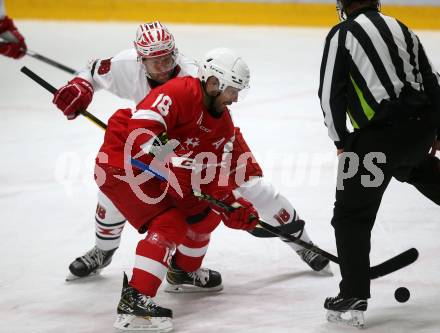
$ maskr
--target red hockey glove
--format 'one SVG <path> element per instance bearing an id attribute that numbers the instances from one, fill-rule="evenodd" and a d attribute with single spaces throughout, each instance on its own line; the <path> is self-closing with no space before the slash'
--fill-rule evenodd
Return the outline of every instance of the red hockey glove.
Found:
<path id="1" fill-rule="evenodd" d="M 243 198 L 236 199 L 231 191 L 225 191 L 214 191 L 210 194 L 216 199 L 224 203 L 235 208 L 235 209 L 230 211 L 226 209 L 222 209 L 217 206 L 213 204 L 212 207 L 213 210 L 220 212 L 223 221 L 226 226 L 230 228 L 236 229 L 249 230 L 253 230 L 256 226 L 258 224 L 259 218 L 258 214 L 252 204 Z"/>
<path id="2" fill-rule="evenodd" d="M 27 49 L 24 38 L 15 26 L 13 22 L 9 17 L 5 16 L 4 18 L 0 19 L 0 36 L 4 38 L 8 42 L 0 42 L 0 54 L 9 57 L 16 59 L 23 57 L 26 53 Z"/>
<path id="3" fill-rule="evenodd" d="M 68 82 L 68 84 L 60 88 L 54 95 L 53 102 L 64 114 L 69 120 L 73 120 L 78 116 L 80 112 L 86 110 L 88 106 L 91 102 L 93 97 L 94 90 L 92 85 L 88 81 L 78 77 L 77 77 Z"/>

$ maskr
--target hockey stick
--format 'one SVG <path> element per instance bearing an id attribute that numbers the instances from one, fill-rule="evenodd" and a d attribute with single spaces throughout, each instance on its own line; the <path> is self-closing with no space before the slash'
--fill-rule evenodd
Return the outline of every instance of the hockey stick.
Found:
<path id="1" fill-rule="evenodd" d="M 27 53 L 27 55 L 53 66 L 62 70 L 70 74 L 75 74 L 78 72 L 77 71 L 56 61 L 46 57 L 36 52 L 32 51 L 28 49 L 26 53 Z"/>
<path id="2" fill-rule="evenodd" d="M 40 85 L 53 94 L 55 94 L 57 90 L 56 88 L 25 66 L 21 68 L 21 72 L 23 73 Z M 79 113 L 88 119 L 96 125 L 104 130 L 107 129 L 107 125 L 102 121 L 86 110 L 84 110 Z"/>
<path id="3" fill-rule="evenodd" d="M 28 49 L 26 52 L 27 55 L 34 58 L 53 66 L 58 68 L 70 74 L 75 74 L 78 72 L 77 71 L 56 61 L 51 59 L 36 52 L 32 51 Z M 0 43 L 3 42 L 13 42 L 16 40 L 14 36 L 7 32 L 1 35 L 0 39 Z"/>
<path id="4" fill-rule="evenodd" d="M 378 265 L 370 267 L 369 275 L 371 280 L 389 274 L 407 266 L 416 261 L 418 257 L 418 251 L 414 247 L 401 253 Z M 259 220 L 259 225 L 264 229 L 283 239 L 286 239 L 325 257 L 331 261 L 339 264 L 339 261 L 337 257 L 327 252 L 312 244 L 305 242 L 298 238 L 286 233 L 279 229 L 263 221 Z M 193 193 L 199 198 L 207 201 L 219 207 L 228 211 L 232 211 L 238 207 L 230 206 L 208 195 L 200 193 Z"/>
<path id="5" fill-rule="evenodd" d="M 380 264 L 370 267 L 370 279 L 375 279 L 382 276 L 389 274 L 407 266 L 415 262 L 418 258 L 419 254 L 417 248 L 411 248 L 399 254 Z"/>

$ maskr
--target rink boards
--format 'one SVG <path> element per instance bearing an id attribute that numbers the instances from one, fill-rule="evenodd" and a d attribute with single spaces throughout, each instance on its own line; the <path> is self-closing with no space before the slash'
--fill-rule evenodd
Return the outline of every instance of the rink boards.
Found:
<path id="1" fill-rule="evenodd" d="M 326 27 L 336 24 L 338 20 L 333 1 L 327 0 L 315 0 L 315 4 L 305 0 L 294 2 L 284 0 L 262 2 L 258 1 L 194 1 L 182 0 L 178 1 L 168 0 L 153 1 L 147 0 L 61 0 L 57 1 L 49 0 L 10 0 L 5 2 L 10 16 L 26 19 L 88 20 L 99 21 L 137 21 L 141 22 L 159 19 L 163 22 L 256 25 L 301 26 L 315 26 Z M 419 5 L 405 5 L 405 0 L 400 0 L 403 5 L 396 4 L 397 1 L 383 1 L 382 11 L 386 14 L 396 17 L 414 29 L 440 29 L 440 6 L 429 0 L 418 1 Z"/>

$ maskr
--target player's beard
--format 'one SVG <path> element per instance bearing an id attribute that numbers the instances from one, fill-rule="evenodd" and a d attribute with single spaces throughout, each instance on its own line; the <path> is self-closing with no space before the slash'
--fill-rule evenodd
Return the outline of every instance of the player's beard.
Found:
<path id="1" fill-rule="evenodd" d="M 219 95 L 220 97 L 221 93 L 217 93 L 219 94 L 215 96 L 210 96 L 210 102 L 208 107 L 208 111 L 212 116 L 216 118 L 220 118 L 223 113 L 225 109 L 225 105 L 219 100 Z"/>

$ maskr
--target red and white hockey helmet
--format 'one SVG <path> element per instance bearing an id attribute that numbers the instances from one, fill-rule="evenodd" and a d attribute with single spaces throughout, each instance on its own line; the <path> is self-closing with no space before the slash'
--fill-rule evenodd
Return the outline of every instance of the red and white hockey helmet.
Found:
<path id="1" fill-rule="evenodd" d="M 134 41 L 134 45 L 138 54 L 139 58 L 149 58 L 167 55 L 173 53 L 177 52 L 175 45 L 174 37 L 168 29 L 158 21 L 153 21 L 155 22 L 151 22 L 139 25 L 136 35 L 136 40 Z"/>
<path id="2" fill-rule="evenodd" d="M 222 92 L 229 86 L 241 90 L 249 88 L 250 74 L 249 68 L 242 58 L 238 56 L 231 50 L 227 48 L 217 48 L 208 52 L 202 59 L 199 67 L 198 74 L 199 79 L 205 83 L 207 79 L 212 76 L 216 77 L 219 81 L 219 88 Z"/>

